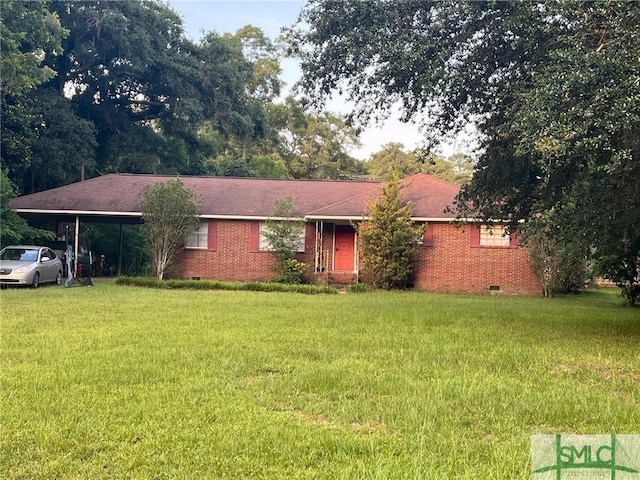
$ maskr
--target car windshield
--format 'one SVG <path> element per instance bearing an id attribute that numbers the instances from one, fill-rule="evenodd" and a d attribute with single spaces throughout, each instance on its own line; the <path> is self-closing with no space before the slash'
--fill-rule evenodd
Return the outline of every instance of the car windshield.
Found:
<path id="1" fill-rule="evenodd" d="M 38 260 L 38 249 L 29 249 L 7 248 L 2 251 L 0 255 L 0 260 L 23 261 L 34 262 Z"/>

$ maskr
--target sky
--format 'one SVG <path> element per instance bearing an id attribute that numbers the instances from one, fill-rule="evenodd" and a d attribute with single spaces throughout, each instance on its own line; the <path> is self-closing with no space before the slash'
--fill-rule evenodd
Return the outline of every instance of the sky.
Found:
<path id="1" fill-rule="evenodd" d="M 305 2 L 298 0 L 168 0 L 171 7 L 182 16 L 187 34 L 192 40 L 199 40 L 205 31 L 215 31 L 219 33 L 232 32 L 248 24 L 260 27 L 267 36 L 274 38 L 278 36 L 282 27 L 289 26 L 295 22 Z M 371 154 L 380 150 L 384 144 L 392 142 L 403 143 L 406 150 L 411 150 L 419 145 L 422 137 L 417 126 L 413 124 L 407 124 L 397 121 L 397 115 L 378 126 L 373 126 L 364 130 L 359 138 L 363 146 L 349 153 L 359 159 L 367 159 Z M 292 59 L 285 59 L 281 64 L 283 71 L 282 77 L 286 84 L 285 88 L 290 88 L 302 76 L 297 62 Z M 333 100 L 327 104 L 327 109 L 333 113 L 344 114 L 348 113 L 349 107 L 344 101 Z M 443 146 L 443 154 L 448 155 L 457 151 L 464 151 L 462 140 Z"/>

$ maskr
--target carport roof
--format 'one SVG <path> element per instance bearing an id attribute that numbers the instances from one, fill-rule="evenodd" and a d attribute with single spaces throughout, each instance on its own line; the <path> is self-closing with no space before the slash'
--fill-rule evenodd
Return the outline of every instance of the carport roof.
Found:
<path id="1" fill-rule="evenodd" d="M 291 196 L 295 206 L 294 216 L 322 219 L 341 218 L 360 219 L 366 212 L 366 203 L 379 194 L 381 182 L 372 181 L 299 180 L 216 177 L 200 177 L 180 176 L 185 186 L 193 190 L 201 206 L 201 217 L 209 218 L 265 219 L 272 215 L 275 200 Z M 155 184 L 168 181 L 176 176 L 125 174 L 109 174 L 73 184 L 16 198 L 10 204 L 18 213 L 48 215 L 76 215 L 88 217 L 112 217 L 117 218 L 141 216 L 141 202 L 145 189 Z M 413 214 L 415 218 L 428 219 L 452 219 L 453 215 L 444 212 L 446 206 L 451 205 L 459 189 L 457 186 L 423 174 L 418 174 L 403 180 L 403 197 L 413 203 Z"/>

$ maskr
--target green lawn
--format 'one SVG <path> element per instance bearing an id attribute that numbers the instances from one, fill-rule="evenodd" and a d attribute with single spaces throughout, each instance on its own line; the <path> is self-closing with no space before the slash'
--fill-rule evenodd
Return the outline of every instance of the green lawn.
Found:
<path id="1" fill-rule="evenodd" d="M 600 292 L 551 300 L 409 293 L 377 293 L 319 296 L 279 293 L 153 290 L 102 283 L 93 288 L 48 287 L 35 290 L 1 290 L 2 313 L 0 366 L 1 394 L 0 479 L 149 479 L 252 478 L 275 479 L 530 479 L 530 435 L 537 433 L 640 433 L 640 310 L 622 307 L 617 292 Z"/>

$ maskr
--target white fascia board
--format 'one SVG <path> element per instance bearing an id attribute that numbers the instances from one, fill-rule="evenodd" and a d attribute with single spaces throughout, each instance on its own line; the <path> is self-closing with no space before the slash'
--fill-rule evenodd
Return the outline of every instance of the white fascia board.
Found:
<path id="1" fill-rule="evenodd" d="M 433 222 L 465 223 L 468 224 L 470 223 L 475 224 L 485 224 L 487 223 L 484 219 L 480 218 L 447 218 L 425 217 L 412 217 L 412 220 L 416 221 Z M 504 220 L 490 219 L 488 222 L 495 224 L 508 224 L 509 222 Z M 519 223 L 523 223 L 526 221 L 522 219 L 517 222 Z"/>
<path id="2" fill-rule="evenodd" d="M 410 218 L 414 221 L 421 222 L 445 222 L 450 223 L 456 221 L 456 219 L 455 218 L 451 218 L 429 217 L 412 217 Z"/>
<path id="3" fill-rule="evenodd" d="M 202 219 L 206 219 L 231 220 L 246 220 L 251 221 L 280 220 L 304 220 L 306 217 L 273 217 L 269 216 L 233 215 L 209 215 L 205 214 L 198 216 Z"/>
<path id="4" fill-rule="evenodd" d="M 350 220 L 356 221 L 364 219 L 362 218 L 368 219 L 368 216 L 332 216 L 314 215 L 310 215 L 305 217 L 305 219 L 310 220 L 318 220 L 327 221 L 338 220 L 345 221 Z"/>
<path id="5" fill-rule="evenodd" d="M 270 220 L 307 220 L 312 221 L 316 220 L 329 221 L 333 220 L 346 221 L 359 221 L 363 219 L 368 219 L 368 216 L 354 216 L 310 215 L 302 217 L 274 217 L 259 215 L 227 215 L 205 214 L 198 217 L 204 219 L 237 220 L 259 221 Z M 96 211 L 81 210 L 41 209 L 18 208 L 14 210 L 18 213 L 35 214 L 66 215 L 112 217 L 142 217 L 142 212 Z M 477 223 L 484 223 L 483 219 L 475 218 L 465 218 L 461 219 L 433 217 L 412 217 L 412 220 L 423 222 L 450 222 Z M 502 220 L 491 220 L 492 223 L 508 223 Z M 518 223 L 523 223 L 526 221 L 520 219 Z"/>
<path id="6" fill-rule="evenodd" d="M 463 218 L 465 219 L 456 220 L 464 223 L 483 224 L 499 224 L 506 225 L 511 223 L 510 221 L 501 219 L 490 219 L 486 220 L 481 218 Z M 521 219 L 516 222 L 519 224 L 523 224 L 527 221 L 525 219 Z"/>
<path id="7" fill-rule="evenodd" d="M 18 208 L 14 210 L 18 213 L 47 214 L 86 216 L 106 216 L 129 217 L 140 217 L 142 216 L 141 212 L 128 212 L 106 211 L 95 211 L 73 210 L 61 210 L 39 209 Z"/>
<path id="8" fill-rule="evenodd" d="M 142 217 L 142 212 L 129 212 L 107 211 L 64 210 L 40 209 L 19 208 L 14 210 L 19 213 L 62 215 L 89 216 L 114 217 Z M 199 215 L 199 218 L 204 219 L 239 220 L 265 220 L 269 219 L 280 220 L 300 220 L 304 217 L 279 218 L 264 216 L 223 215 L 208 215 Z"/>
<path id="9" fill-rule="evenodd" d="M 306 219 L 311 220 L 321 220 L 325 221 L 338 220 L 351 220 L 358 221 L 363 219 L 368 220 L 370 216 L 329 216 L 315 215 L 305 216 Z M 411 217 L 412 221 L 425 222 L 452 222 L 456 219 L 452 218 L 426 217 Z"/>

